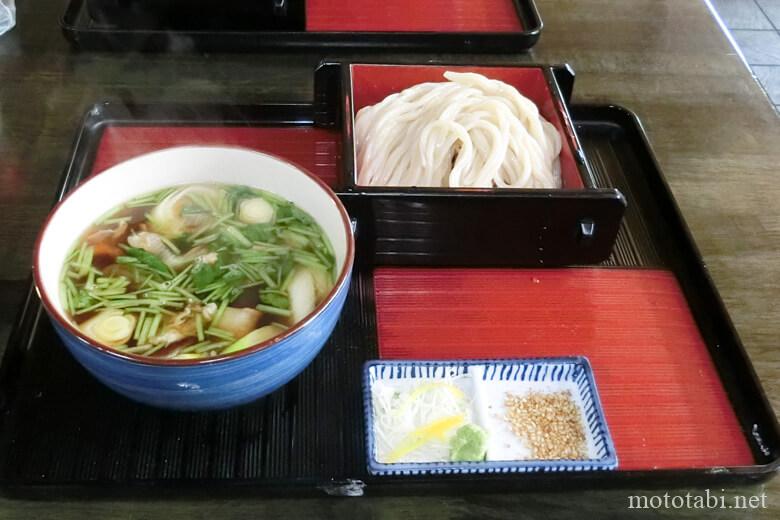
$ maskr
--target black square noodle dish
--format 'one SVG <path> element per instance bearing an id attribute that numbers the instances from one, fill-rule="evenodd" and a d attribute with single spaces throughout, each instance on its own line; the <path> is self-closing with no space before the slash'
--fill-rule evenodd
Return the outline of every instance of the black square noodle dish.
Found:
<path id="1" fill-rule="evenodd" d="M 150 494 L 386 494 L 597 486 L 690 486 L 762 482 L 775 474 L 780 450 L 777 421 L 642 133 L 637 117 L 618 106 L 569 106 L 574 77 L 569 67 L 323 63 L 315 77 L 314 103 L 241 106 L 224 105 L 94 105 L 80 127 L 57 194 L 60 202 L 39 242 L 34 279 L 0 366 L 0 482 L 5 495 L 48 496 L 148 496 Z M 439 93 L 421 90 L 446 88 L 470 102 L 448 103 L 451 118 L 434 116 L 419 143 L 439 142 L 433 155 L 424 146 L 405 151 L 406 163 L 388 161 L 374 122 L 387 111 L 403 122 L 403 112 L 426 96 L 416 110 L 430 111 Z M 101 184 L 144 178 L 144 185 L 112 200 Z M 504 131 L 518 130 L 508 112 L 523 114 L 533 142 Z M 102 215 L 99 224 L 71 254 L 70 249 L 84 228 Z M 398 175 L 393 186 L 376 185 L 376 171 Z M 489 149 L 513 158 L 511 165 L 491 163 Z M 71 207 L 92 207 L 95 213 L 81 217 Z M 133 206 L 105 212 L 133 197 Z"/>
<path id="2" fill-rule="evenodd" d="M 543 24 L 533 0 L 432 0 L 425 2 L 414 0 L 365 0 L 348 2 L 333 0 L 259 0 L 251 2 L 234 0 L 70 0 L 60 21 L 64 36 L 77 48 L 88 50 L 171 52 L 247 52 L 270 49 L 301 50 L 330 49 L 381 50 L 437 52 L 479 52 L 512 53 L 529 49 L 538 41 Z"/>

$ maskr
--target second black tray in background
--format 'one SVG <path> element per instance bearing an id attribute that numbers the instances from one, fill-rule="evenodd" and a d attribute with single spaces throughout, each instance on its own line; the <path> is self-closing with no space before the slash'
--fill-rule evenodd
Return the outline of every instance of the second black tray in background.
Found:
<path id="1" fill-rule="evenodd" d="M 89 14 L 85 0 L 70 0 L 59 23 L 65 37 L 76 49 L 95 51 L 146 52 L 252 52 L 272 50 L 364 50 L 384 52 L 422 52 L 515 53 L 524 51 L 537 44 L 543 25 L 534 0 L 513 0 L 523 29 L 515 32 L 389 32 L 343 31 L 315 32 L 285 28 L 270 30 L 262 24 L 252 30 L 244 24 L 218 29 L 212 27 L 168 30 L 147 21 L 137 26 L 118 26 L 97 22 Z"/>

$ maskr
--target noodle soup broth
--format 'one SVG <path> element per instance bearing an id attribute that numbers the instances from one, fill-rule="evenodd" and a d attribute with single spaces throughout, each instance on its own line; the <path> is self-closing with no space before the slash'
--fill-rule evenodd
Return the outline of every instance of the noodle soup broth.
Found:
<path id="1" fill-rule="evenodd" d="M 336 264 L 332 244 L 314 219 L 296 205 L 273 193 L 244 186 L 217 184 L 194 184 L 163 189 L 136 197 L 103 215 L 82 235 L 68 255 L 61 274 L 60 297 L 67 316 L 88 338 L 124 353 L 179 360 L 200 359 L 235 353 L 281 334 L 311 313 L 331 291 L 336 277 Z"/>

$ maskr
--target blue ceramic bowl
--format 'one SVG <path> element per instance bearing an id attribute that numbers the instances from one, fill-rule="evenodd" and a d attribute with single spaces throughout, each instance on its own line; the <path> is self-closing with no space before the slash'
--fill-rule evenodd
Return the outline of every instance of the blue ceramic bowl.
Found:
<path id="1" fill-rule="evenodd" d="M 129 160 L 87 180 L 54 208 L 39 235 L 34 258 L 34 275 L 37 291 L 57 333 L 73 356 L 96 378 L 117 392 L 131 399 L 157 407 L 184 410 L 224 409 L 255 400 L 279 388 L 295 377 L 316 357 L 335 327 L 348 293 L 354 256 L 354 240 L 348 215 L 335 194 L 320 180 L 291 163 L 265 154 L 238 148 L 198 147 L 180 147 L 160 151 Z M 328 236 L 334 248 L 339 274 L 331 292 L 315 310 L 285 333 L 235 354 L 200 360 L 182 360 L 149 358 L 121 352 L 100 344 L 83 334 L 63 312 L 59 291 L 59 279 L 64 259 L 78 237 L 99 216 L 134 196 L 171 186 L 204 182 L 246 185 L 270 191 L 293 202 L 313 216 Z"/>

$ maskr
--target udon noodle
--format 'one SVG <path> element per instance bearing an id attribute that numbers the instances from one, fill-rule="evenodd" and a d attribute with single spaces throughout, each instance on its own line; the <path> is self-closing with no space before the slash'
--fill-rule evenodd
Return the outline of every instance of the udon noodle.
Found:
<path id="1" fill-rule="evenodd" d="M 447 72 L 443 73 L 448 82 L 420 84 L 389 96 L 377 104 L 363 108 L 356 116 L 355 132 L 357 148 L 358 184 L 363 185 L 388 186 L 536 188 L 561 188 L 559 159 L 561 138 L 554 126 L 541 116 L 536 105 L 508 84 L 473 73 Z"/>

